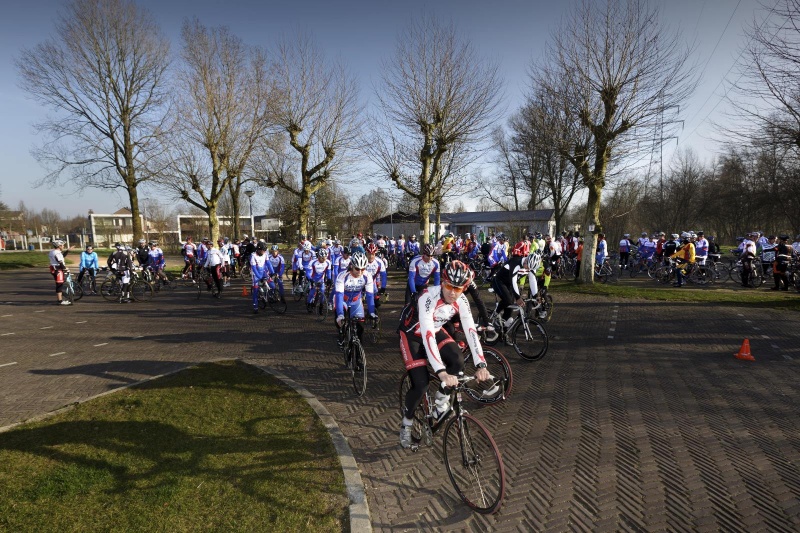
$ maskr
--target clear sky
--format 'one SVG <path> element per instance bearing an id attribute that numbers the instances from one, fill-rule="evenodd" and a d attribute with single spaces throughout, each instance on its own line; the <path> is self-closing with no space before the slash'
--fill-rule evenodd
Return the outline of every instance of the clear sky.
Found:
<path id="1" fill-rule="evenodd" d="M 195 16 L 208 26 L 227 25 L 248 44 L 271 46 L 279 35 L 301 29 L 312 34 L 330 57 L 341 57 L 360 79 L 364 101 L 373 99 L 373 86 L 378 82 L 380 62 L 392 54 L 397 34 L 413 19 L 432 13 L 445 20 L 451 20 L 485 57 L 499 62 L 505 83 L 504 103 L 509 115 L 520 106 L 527 81 L 527 71 L 532 59 L 540 57 L 545 44 L 573 0 L 554 1 L 526 0 L 441 0 L 437 2 L 364 0 L 247 1 L 227 0 L 142 0 L 138 2 L 152 12 L 173 44 L 173 52 L 178 51 L 180 26 L 185 18 Z M 60 0 L 3 0 L 3 12 L 0 21 L 0 198 L 14 208 L 21 199 L 31 208 L 57 208 L 66 216 L 85 214 L 90 208 L 99 213 L 113 211 L 128 203 L 123 195 L 96 190 L 76 191 L 73 186 L 33 188 L 31 184 L 45 173 L 29 152 L 36 141 L 31 124 L 44 115 L 44 111 L 20 91 L 13 62 L 22 47 L 31 47 L 51 35 Z M 711 122 L 724 120 L 725 102 L 720 102 L 726 86 L 720 83 L 726 76 L 734 80 L 738 75 L 733 67 L 745 42 L 744 27 L 762 9 L 757 0 L 672 0 L 660 2 L 663 17 L 671 24 L 680 27 L 686 40 L 696 40 L 698 65 L 704 68 L 702 81 L 695 94 L 682 111 L 685 125 L 678 144 L 694 148 L 705 161 L 713 157 L 717 147 Z M 663 150 L 665 167 L 676 145 L 674 141 Z"/>

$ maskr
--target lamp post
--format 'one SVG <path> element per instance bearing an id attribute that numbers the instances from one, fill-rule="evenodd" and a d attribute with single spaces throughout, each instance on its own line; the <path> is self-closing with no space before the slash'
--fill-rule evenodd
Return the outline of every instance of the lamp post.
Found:
<path id="1" fill-rule="evenodd" d="M 147 217 L 147 202 L 151 199 L 147 198 L 142 198 L 143 211 L 144 221 L 143 219 L 144 226 L 145 238 L 149 243 L 149 231 Z"/>
<path id="2" fill-rule="evenodd" d="M 249 200 L 249 212 L 250 216 L 251 228 L 252 237 L 255 238 L 255 230 L 253 214 L 252 205 L 252 198 L 255 193 L 253 190 L 249 189 L 245 191 L 245 193 Z"/>

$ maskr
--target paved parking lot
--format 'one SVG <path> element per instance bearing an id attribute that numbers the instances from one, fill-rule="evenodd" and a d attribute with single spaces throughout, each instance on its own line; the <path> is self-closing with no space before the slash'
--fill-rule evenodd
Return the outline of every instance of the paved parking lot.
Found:
<path id="1" fill-rule="evenodd" d="M 274 367 L 301 383 L 319 398 L 337 419 L 360 464 L 375 530 L 423 529 L 521 531 L 543 530 L 644 531 L 800 531 L 800 318 L 797 313 L 745 308 L 628 300 L 557 294 L 554 320 L 547 326 L 553 337 L 547 358 L 528 364 L 505 350 L 514 370 L 514 390 L 504 405 L 468 408 L 492 430 L 506 462 L 508 487 L 503 509 L 491 518 L 472 514 L 457 500 L 444 471 L 438 448 L 411 453 L 398 447 L 398 384 L 403 371 L 390 325 L 400 310 L 397 297 L 381 310 L 387 335 L 378 346 L 367 345 L 370 373 L 367 395 L 355 399 L 336 344 L 332 322 L 318 323 L 294 302 L 284 317 L 265 312 L 254 316 L 237 283 L 219 302 L 205 295 L 199 302 L 186 290 L 158 296 L 149 304 L 118 305 L 90 296 L 71 307 L 54 306 L 51 277 L 44 271 L 0 272 L 0 426 L 17 422 L 108 390 L 197 362 L 225 358 L 241 358 Z M 756 363 L 739 362 L 732 356 L 746 336 L 750 339 Z"/>

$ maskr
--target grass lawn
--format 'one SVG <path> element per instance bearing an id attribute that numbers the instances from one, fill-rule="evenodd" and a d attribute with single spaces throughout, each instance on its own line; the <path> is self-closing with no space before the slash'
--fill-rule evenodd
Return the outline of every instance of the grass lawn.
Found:
<path id="1" fill-rule="evenodd" d="M 693 302 L 781 309 L 800 311 L 800 295 L 793 289 L 787 292 L 780 291 L 776 293 L 765 288 L 770 285 L 764 284 L 760 289 L 742 290 L 727 288 L 723 285 L 704 288 L 674 288 L 670 286 L 635 286 L 620 284 L 609 284 L 579 285 L 569 281 L 552 281 L 551 286 L 554 293 L 561 292 L 602 295 L 620 298 L 638 298 L 650 300 Z"/>
<path id="2" fill-rule="evenodd" d="M 327 431 L 304 400 L 272 378 L 243 364 L 230 362 L 207 364 L 82 404 L 72 410 L 38 423 L 26 425 L 0 435 L 0 531 L 171 531 L 342 531 L 348 528 L 347 501 L 342 472 Z"/>
<path id="3" fill-rule="evenodd" d="M 0 253 L 0 270 L 6 270 L 35 267 L 45 267 L 49 266 L 48 252 L 41 252 L 36 251 L 32 252 L 4 252 Z M 68 256 L 67 259 L 72 258 Z"/>

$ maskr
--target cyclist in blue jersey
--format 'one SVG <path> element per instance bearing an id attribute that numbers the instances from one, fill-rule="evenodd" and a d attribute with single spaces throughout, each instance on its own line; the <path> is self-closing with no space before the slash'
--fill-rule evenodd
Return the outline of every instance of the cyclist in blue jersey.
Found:
<path id="1" fill-rule="evenodd" d="M 320 290 L 324 292 L 327 285 L 331 282 L 332 274 L 332 268 L 330 262 L 327 258 L 328 254 L 326 249 L 322 248 L 317 251 L 317 259 L 311 262 L 306 270 L 306 273 L 311 283 L 307 301 L 307 311 L 313 312 L 313 303 L 316 293 L 318 282 L 320 285 Z"/>
<path id="2" fill-rule="evenodd" d="M 598 267 L 602 265 L 607 255 L 607 245 L 604 232 L 598 235 L 598 241 L 596 251 L 596 266 Z"/>
<path id="3" fill-rule="evenodd" d="M 350 251 L 349 247 L 342 247 L 342 254 L 339 258 L 333 265 L 333 280 L 337 279 L 339 274 L 348 270 L 351 259 Z"/>
<path id="4" fill-rule="evenodd" d="M 203 238 L 200 244 L 197 249 L 197 263 L 201 266 L 205 264 L 208 255 L 208 251 L 210 247 L 209 238 Z"/>
<path id="5" fill-rule="evenodd" d="M 292 284 L 293 290 L 297 283 L 297 276 L 300 264 L 299 259 L 303 252 L 303 241 L 300 241 L 297 246 L 293 251 L 293 253 L 290 262 L 292 270 Z"/>
<path id="6" fill-rule="evenodd" d="M 162 279 L 165 284 L 169 283 L 167 278 L 163 271 L 166 265 L 166 263 L 163 252 L 158 245 L 158 241 L 151 241 L 149 244 L 150 249 L 148 253 L 147 267 L 151 269 L 156 276 Z"/>
<path id="7" fill-rule="evenodd" d="M 265 242 L 260 242 L 256 245 L 255 252 L 250 255 L 250 265 L 252 280 L 252 285 L 251 294 L 254 314 L 258 314 L 258 307 L 259 285 L 262 280 L 268 283 L 274 272 L 271 262 L 268 260 L 266 252 L 267 246 Z"/>
<path id="8" fill-rule="evenodd" d="M 334 289 L 334 298 L 336 313 L 336 323 L 339 334 L 339 346 L 343 346 L 343 328 L 345 316 L 345 306 L 349 309 L 350 317 L 364 318 L 364 311 L 362 301 L 362 292 L 366 294 L 367 310 L 371 318 L 376 318 L 374 302 L 374 282 L 371 275 L 366 271 L 367 259 L 365 255 L 360 253 L 354 253 L 346 271 L 340 273 L 336 279 Z M 360 339 L 364 330 L 360 322 L 356 328 Z"/>
<path id="9" fill-rule="evenodd" d="M 426 287 L 432 281 L 434 286 L 440 286 L 440 263 L 433 257 L 434 247 L 430 244 L 425 244 L 422 250 L 422 255 L 414 257 L 409 264 L 408 281 L 406 291 L 406 304 Z"/>
<path id="10" fill-rule="evenodd" d="M 365 254 L 365 251 L 361 239 L 355 237 L 350 240 L 349 247 L 352 254 L 360 253 Z"/>
<path id="11" fill-rule="evenodd" d="M 269 285 L 272 290 L 277 285 L 281 303 L 286 303 L 284 297 L 284 292 L 283 277 L 285 269 L 285 261 L 282 255 L 280 255 L 278 245 L 273 245 L 271 248 L 271 254 L 268 260 L 272 268 L 274 281 L 270 281 Z"/>
<path id="12" fill-rule="evenodd" d="M 81 253 L 80 260 L 78 282 L 79 285 L 87 272 L 91 279 L 92 294 L 97 293 L 96 280 L 96 273 L 99 269 L 98 257 L 97 253 L 93 251 L 93 246 L 88 244 L 85 251 Z"/>
<path id="13" fill-rule="evenodd" d="M 420 246 L 416 239 L 416 235 L 411 234 L 408 241 L 406 243 L 406 254 L 412 258 L 418 256 L 420 253 Z"/>
<path id="14" fill-rule="evenodd" d="M 342 254 L 342 250 L 343 248 L 339 239 L 335 239 L 332 246 L 329 249 L 330 254 L 329 258 L 331 261 L 332 265 L 336 265 L 337 261 L 338 261 Z"/>
<path id="15" fill-rule="evenodd" d="M 182 247 L 181 251 L 185 264 L 182 273 L 182 278 L 185 278 L 187 273 L 191 269 L 194 273 L 195 263 L 195 259 L 197 252 L 197 246 L 193 242 L 191 236 L 187 237 L 185 244 Z"/>
<path id="16" fill-rule="evenodd" d="M 380 295 L 386 294 L 387 282 L 387 269 L 384 260 L 376 255 L 378 252 L 378 246 L 374 243 L 367 245 L 366 255 L 368 263 L 366 268 L 368 273 L 373 277 L 375 293 L 379 295 L 376 299 L 377 306 L 380 306 Z"/>

